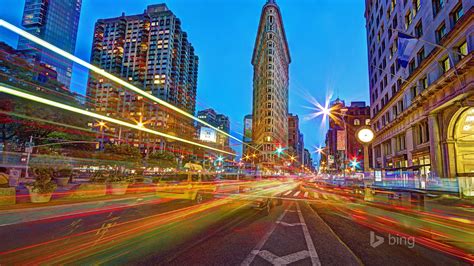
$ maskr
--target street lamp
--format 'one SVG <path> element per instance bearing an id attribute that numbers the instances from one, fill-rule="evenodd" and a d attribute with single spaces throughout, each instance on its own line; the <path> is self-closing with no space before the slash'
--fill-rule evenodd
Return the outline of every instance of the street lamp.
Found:
<path id="1" fill-rule="evenodd" d="M 107 126 L 105 122 L 104 121 L 100 121 L 95 125 L 99 126 L 99 129 L 101 133 L 101 136 L 99 149 L 102 150 L 104 149 L 104 128 L 107 128 Z"/>
<path id="2" fill-rule="evenodd" d="M 275 152 L 278 156 L 279 158 L 280 156 L 284 151 L 286 149 L 280 146 L 275 150 Z"/>

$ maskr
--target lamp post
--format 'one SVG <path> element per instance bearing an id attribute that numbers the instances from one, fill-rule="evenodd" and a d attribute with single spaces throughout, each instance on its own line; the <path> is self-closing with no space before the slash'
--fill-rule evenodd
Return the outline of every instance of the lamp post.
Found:
<path id="1" fill-rule="evenodd" d="M 343 174 L 344 180 L 346 177 L 346 167 L 347 153 L 348 139 L 347 124 L 345 119 L 346 113 L 348 110 L 348 108 L 344 107 L 340 109 L 340 110 L 342 114 L 341 117 L 342 123 L 343 121 L 344 131 L 344 141 L 343 160 Z"/>

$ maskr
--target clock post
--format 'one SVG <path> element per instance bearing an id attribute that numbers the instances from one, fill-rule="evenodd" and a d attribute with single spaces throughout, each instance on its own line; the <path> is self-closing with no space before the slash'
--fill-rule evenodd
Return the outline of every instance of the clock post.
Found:
<path id="1" fill-rule="evenodd" d="M 367 174 L 369 170 L 369 155 L 368 148 L 369 150 L 369 145 L 372 141 L 374 137 L 374 133 L 372 129 L 369 127 L 365 126 L 357 130 L 356 135 L 357 140 L 363 145 L 364 163 L 364 173 Z"/>
<path id="2" fill-rule="evenodd" d="M 374 137 L 374 133 L 370 127 L 365 126 L 365 127 L 360 128 L 356 133 L 356 137 L 361 144 L 363 145 L 364 149 L 364 200 L 367 201 L 373 201 L 374 199 L 374 191 L 371 186 L 373 185 L 373 181 L 374 181 L 372 178 L 366 179 L 367 176 L 371 176 L 369 174 L 369 155 L 368 151 L 369 145 L 372 141 Z"/>

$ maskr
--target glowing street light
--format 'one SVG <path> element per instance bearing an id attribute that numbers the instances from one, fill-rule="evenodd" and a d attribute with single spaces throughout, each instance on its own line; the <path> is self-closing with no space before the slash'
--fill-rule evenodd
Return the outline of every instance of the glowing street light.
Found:
<path id="1" fill-rule="evenodd" d="M 351 167 L 355 168 L 359 165 L 359 161 L 358 163 L 357 158 L 355 158 L 350 162 L 350 166 L 353 166 Z"/>
<path id="2" fill-rule="evenodd" d="M 275 150 L 275 152 L 278 156 L 279 158 L 282 153 L 283 155 L 283 153 L 285 149 L 286 148 L 284 148 L 280 146 Z"/>

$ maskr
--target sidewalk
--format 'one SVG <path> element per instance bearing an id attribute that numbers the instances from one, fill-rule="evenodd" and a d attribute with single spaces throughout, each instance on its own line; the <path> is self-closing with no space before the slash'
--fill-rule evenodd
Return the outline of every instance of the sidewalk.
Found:
<path id="1" fill-rule="evenodd" d="M 96 213 L 129 207 L 144 204 L 165 202 L 165 199 L 160 199 L 156 196 L 154 191 L 134 191 L 133 187 L 127 192 L 133 192 L 122 195 L 112 195 L 108 193 L 106 196 L 91 198 L 75 198 L 69 197 L 74 189 L 78 187 L 78 184 L 72 184 L 71 186 L 58 189 L 53 196 L 50 202 L 46 203 L 30 203 L 28 192 L 25 193 L 25 188 L 20 187 L 17 191 L 17 204 L 0 206 L 0 227 L 8 225 L 43 220 L 55 219 L 63 217 L 89 215 Z"/>

